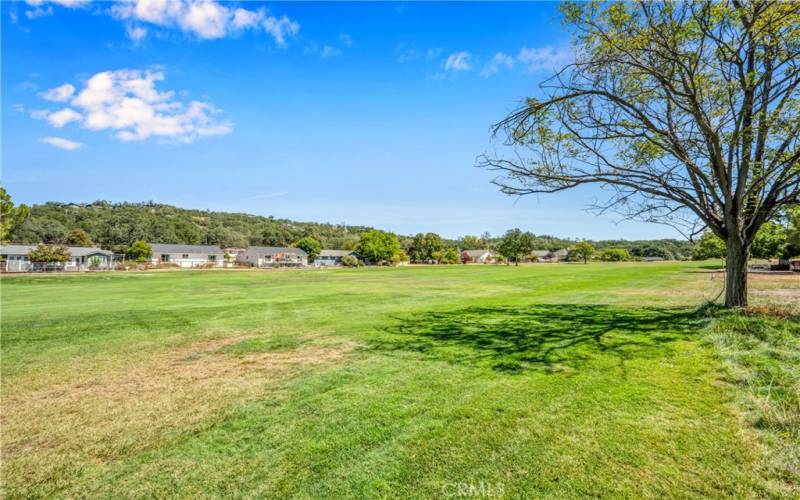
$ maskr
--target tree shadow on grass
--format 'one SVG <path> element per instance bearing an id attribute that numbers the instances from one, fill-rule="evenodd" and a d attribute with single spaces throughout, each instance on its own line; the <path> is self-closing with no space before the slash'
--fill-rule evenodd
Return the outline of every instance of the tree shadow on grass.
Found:
<path id="1" fill-rule="evenodd" d="M 702 309 L 622 308 L 603 305 L 535 305 L 516 307 L 473 307 L 450 311 L 420 313 L 405 317 L 394 317 L 395 322 L 371 339 L 372 348 L 383 351 L 412 351 L 441 360 L 486 366 L 500 372 L 520 373 L 529 369 L 553 373 L 579 369 L 591 362 L 613 362 L 625 370 L 625 361 L 635 357 L 654 358 L 665 355 L 669 343 L 690 337 L 707 324 L 708 318 Z"/>

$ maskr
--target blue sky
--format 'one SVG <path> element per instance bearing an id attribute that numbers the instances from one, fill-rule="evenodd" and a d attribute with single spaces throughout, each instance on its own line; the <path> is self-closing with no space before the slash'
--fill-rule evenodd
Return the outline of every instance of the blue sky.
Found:
<path id="1" fill-rule="evenodd" d="M 519 227 L 539 234 L 600 239 L 678 237 L 669 228 L 588 214 L 583 208 L 604 193 L 590 188 L 548 196 L 511 198 L 491 186 L 492 173 L 474 167 L 476 156 L 496 148 L 488 127 L 506 115 L 523 97 L 537 94 L 537 84 L 569 57 L 569 35 L 561 28 L 556 3 L 239 3 L 143 0 L 120 3 L 88 3 L 81 0 L 36 1 L 2 4 L 2 181 L 16 201 L 158 201 L 183 207 L 253 213 L 299 220 L 370 225 L 406 234 L 432 230 L 448 237 Z"/>

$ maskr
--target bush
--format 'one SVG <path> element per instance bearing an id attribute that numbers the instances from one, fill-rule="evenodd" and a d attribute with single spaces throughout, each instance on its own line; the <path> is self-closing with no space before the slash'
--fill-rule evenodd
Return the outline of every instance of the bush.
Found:
<path id="1" fill-rule="evenodd" d="M 358 260 L 355 256 L 349 255 L 344 255 L 346 256 L 342 257 L 342 262 L 343 266 L 348 267 L 358 267 L 362 265 L 361 261 Z"/>
<path id="2" fill-rule="evenodd" d="M 627 261 L 631 260 L 631 255 L 627 250 L 618 248 L 611 248 L 603 250 L 600 256 L 600 260 L 608 262 L 616 262 Z"/>
<path id="3" fill-rule="evenodd" d="M 126 253 L 129 259 L 135 260 L 139 262 L 144 262 L 148 260 L 152 255 L 152 249 L 150 245 L 146 242 L 142 241 L 136 241 L 131 244 Z"/>

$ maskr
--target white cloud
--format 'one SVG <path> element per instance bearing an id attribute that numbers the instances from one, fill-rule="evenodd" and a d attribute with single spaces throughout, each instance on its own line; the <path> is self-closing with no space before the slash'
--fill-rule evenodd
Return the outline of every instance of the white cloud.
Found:
<path id="1" fill-rule="evenodd" d="M 234 12 L 233 18 L 231 22 L 232 26 L 236 29 L 246 29 L 255 27 L 263 16 L 262 12 L 251 11 L 241 8 L 237 8 Z"/>
<path id="2" fill-rule="evenodd" d="M 297 35 L 301 25 L 285 16 L 277 17 L 268 15 L 264 9 L 250 10 L 239 7 L 234 9 L 214 0 L 125 0 L 111 7 L 112 16 L 122 20 L 153 24 L 160 27 L 177 29 L 202 39 L 219 39 L 249 29 L 260 29 L 272 37 L 277 45 L 285 47 L 287 37 Z"/>
<path id="3" fill-rule="evenodd" d="M 465 51 L 454 53 L 449 55 L 444 64 L 445 71 L 467 71 L 472 68 L 471 55 Z"/>
<path id="4" fill-rule="evenodd" d="M 324 45 L 320 51 L 319 55 L 321 59 L 326 59 L 332 57 L 338 56 L 342 54 L 342 51 L 333 47 L 329 45 Z"/>
<path id="5" fill-rule="evenodd" d="M 568 47 L 560 46 L 550 46 L 534 48 L 523 47 L 518 54 L 517 59 L 520 63 L 526 66 L 528 70 L 532 72 L 542 70 L 555 70 L 571 62 L 573 55 Z"/>
<path id="6" fill-rule="evenodd" d="M 285 46 L 286 44 L 285 40 L 287 35 L 294 36 L 299 32 L 300 26 L 297 22 L 293 21 L 284 15 L 279 18 L 270 16 L 265 18 L 262 23 L 264 30 L 272 36 L 278 46 Z"/>
<path id="7" fill-rule="evenodd" d="M 53 102 L 66 102 L 74 93 L 75 87 L 68 83 L 54 88 L 46 91 L 39 95 L 44 99 Z"/>
<path id="8" fill-rule="evenodd" d="M 25 10 L 25 15 L 30 19 L 35 19 L 41 17 L 52 15 L 54 12 L 50 4 L 73 9 L 76 8 L 81 8 L 90 4 L 90 0 L 26 0 L 26 3 L 35 8 L 30 10 Z"/>
<path id="9" fill-rule="evenodd" d="M 54 137 L 45 137 L 40 140 L 40 142 L 47 144 L 60 149 L 71 151 L 84 147 L 85 145 L 81 143 L 58 137 Z"/>
<path id="10" fill-rule="evenodd" d="M 403 63 L 418 59 L 431 59 L 439 55 L 443 51 L 439 48 L 430 48 L 426 50 L 418 50 L 403 43 L 401 43 L 395 48 L 395 52 L 397 55 L 397 62 Z"/>
<path id="11" fill-rule="evenodd" d="M 70 122 L 79 121 L 82 119 L 82 115 L 71 108 L 64 108 L 49 114 L 46 117 L 47 121 L 53 126 L 57 128 L 61 128 Z"/>
<path id="12" fill-rule="evenodd" d="M 129 39 L 138 44 L 140 42 L 147 36 L 148 32 L 146 28 L 140 26 L 130 25 L 126 28 L 126 33 Z"/>
<path id="13" fill-rule="evenodd" d="M 42 17 L 48 16 L 53 14 L 53 9 L 49 6 L 45 7 L 37 7 L 34 9 L 25 11 L 26 18 L 33 20 Z"/>
<path id="14" fill-rule="evenodd" d="M 341 33 L 339 36 L 340 41 L 346 46 L 348 46 L 348 47 L 353 45 L 353 40 L 351 36 L 347 33 Z"/>
<path id="15" fill-rule="evenodd" d="M 481 70 L 481 76 L 486 78 L 497 73 L 502 69 L 512 69 L 515 62 L 512 56 L 506 54 L 498 51 L 494 56 L 490 62 Z"/>
<path id="16" fill-rule="evenodd" d="M 156 84 L 164 80 L 164 74 L 159 71 L 144 71 L 124 69 L 98 73 L 89 78 L 81 90 L 70 102 L 72 107 L 53 112 L 45 110 L 35 110 L 30 113 L 33 118 L 45 119 L 52 125 L 59 128 L 71 122 L 79 122 L 85 128 L 96 131 L 111 130 L 119 140 L 127 141 L 142 140 L 153 137 L 182 142 L 191 142 L 200 137 L 227 134 L 233 130 L 230 121 L 215 118 L 219 112 L 211 104 L 199 101 L 185 102 L 176 98 L 176 93 L 172 91 L 162 91 L 156 88 Z"/>

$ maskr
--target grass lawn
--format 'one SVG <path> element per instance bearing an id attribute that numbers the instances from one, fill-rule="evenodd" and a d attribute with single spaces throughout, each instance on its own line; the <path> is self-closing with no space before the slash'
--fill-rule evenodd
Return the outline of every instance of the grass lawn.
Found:
<path id="1" fill-rule="evenodd" d="M 411 498 L 458 495 L 583 497 L 800 496 L 800 277 L 754 278 L 752 299 L 766 311 L 776 302 L 795 309 L 783 317 L 725 312 L 700 305 L 718 294 L 722 278 L 693 263 L 419 267 L 386 269 L 282 271 L 195 271 L 2 277 L 2 496 L 258 496 L 316 498 L 377 496 Z"/>

